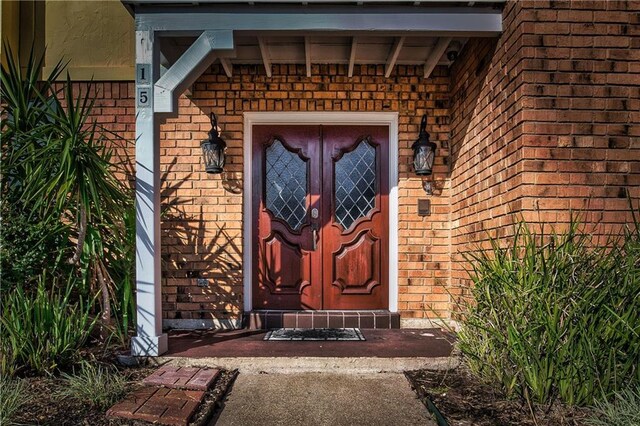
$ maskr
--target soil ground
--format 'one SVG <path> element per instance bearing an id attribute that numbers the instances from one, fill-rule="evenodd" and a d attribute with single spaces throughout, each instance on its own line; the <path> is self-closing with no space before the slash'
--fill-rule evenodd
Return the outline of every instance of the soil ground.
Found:
<path id="1" fill-rule="evenodd" d="M 506 399 L 504 395 L 493 388 L 481 382 L 471 374 L 465 367 L 461 366 L 453 370 L 444 371 L 424 370 L 407 371 L 406 375 L 413 388 L 426 404 L 426 398 L 430 399 L 451 426 L 536 426 L 528 405 L 520 401 Z M 553 426 L 578 426 L 584 424 L 584 419 L 590 414 L 588 409 L 573 408 L 555 404 L 551 409 L 541 406 L 533 407 L 538 425 Z"/>
<path id="2" fill-rule="evenodd" d="M 28 384 L 30 402 L 22 408 L 20 415 L 15 419 L 17 424 L 68 426 L 66 425 L 107 426 L 132 425 L 136 426 L 149 425 L 149 423 L 107 418 L 104 410 L 93 408 L 82 402 L 69 399 L 60 398 L 56 393 L 64 383 L 60 378 L 54 377 L 48 378 L 36 377 L 25 379 Z M 192 425 L 199 426 L 207 424 L 209 419 L 214 416 L 230 384 L 235 378 L 235 372 L 222 370 L 213 385 L 207 393 L 204 402 L 192 421 Z M 140 386 L 139 382 L 157 368 L 127 368 L 120 371 L 132 382 L 131 390 L 136 386 Z"/>

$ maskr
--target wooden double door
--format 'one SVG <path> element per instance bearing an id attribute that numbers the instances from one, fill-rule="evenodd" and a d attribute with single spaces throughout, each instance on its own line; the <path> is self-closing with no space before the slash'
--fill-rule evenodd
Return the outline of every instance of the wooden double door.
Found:
<path id="1" fill-rule="evenodd" d="M 253 179 L 253 303 L 254 309 L 388 309 L 388 148 L 389 128 L 384 126 L 292 125 L 255 125 L 253 129 L 252 173 Z"/>

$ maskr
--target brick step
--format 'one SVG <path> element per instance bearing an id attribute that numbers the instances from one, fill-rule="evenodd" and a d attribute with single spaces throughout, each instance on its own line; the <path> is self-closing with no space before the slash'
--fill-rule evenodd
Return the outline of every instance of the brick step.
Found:
<path id="1" fill-rule="evenodd" d="M 249 329 L 295 328 L 351 328 L 374 329 L 400 329 L 400 315 L 386 310 L 366 311 L 290 311 L 268 310 L 255 310 L 249 313 Z"/>
<path id="2" fill-rule="evenodd" d="M 165 365 L 147 377 L 142 382 L 145 386 L 127 395 L 124 400 L 116 404 L 107 411 L 107 416 L 132 420 L 140 420 L 170 426 L 187 426 L 203 400 L 206 392 L 212 384 L 219 373 L 218 369 L 190 367 L 176 367 Z"/>

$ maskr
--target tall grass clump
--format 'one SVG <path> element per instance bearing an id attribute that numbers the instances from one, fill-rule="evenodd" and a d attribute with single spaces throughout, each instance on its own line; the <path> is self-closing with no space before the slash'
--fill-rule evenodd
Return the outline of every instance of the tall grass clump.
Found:
<path id="1" fill-rule="evenodd" d="M 534 233 L 526 223 L 516 224 L 515 235 L 505 247 L 498 239 L 490 239 L 490 249 L 479 249 L 467 255 L 472 268 L 470 274 L 474 284 L 472 291 L 473 301 L 464 307 L 458 345 L 473 372 L 488 381 L 499 384 L 508 396 L 518 396 L 530 403 L 551 404 L 558 399 L 569 405 L 590 405 L 597 399 L 608 399 L 623 388 L 640 385 L 640 372 L 638 364 L 640 357 L 640 232 L 637 226 L 617 238 L 611 238 L 606 247 L 596 247 L 590 235 L 582 231 L 577 221 L 572 220 L 565 233 Z"/>
<path id="2" fill-rule="evenodd" d="M 605 400 L 596 402 L 593 415 L 585 421 L 588 426 L 601 426 L 640 425 L 640 388 L 633 389 L 629 388 L 620 392 L 616 392 L 613 398 L 609 401 Z"/>
<path id="3" fill-rule="evenodd" d="M 73 279 L 69 279 L 64 287 L 58 285 L 56 279 L 52 289 L 47 288 L 48 277 L 44 273 L 40 278 L 36 291 L 32 292 L 19 286 L 2 298 L 2 315 L 0 319 L 0 366 L 2 375 L 13 375 L 17 373 L 27 373 L 50 374 L 61 367 L 72 364 L 78 357 L 77 351 L 85 344 L 95 323 L 90 314 L 91 303 L 83 303 L 82 299 L 72 302 L 71 295 L 75 284 Z"/>
<path id="4" fill-rule="evenodd" d="M 70 374 L 62 373 L 63 386 L 59 392 L 59 396 L 72 399 L 89 404 L 93 407 L 101 410 L 105 410 L 124 397 L 128 389 L 128 382 L 124 376 L 111 366 L 82 361 L 80 369 Z"/>
<path id="5" fill-rule="evenodd" d="M 29 402 L 29 396 L 27 390 L 27 385 L 20 379 L 11 379 L 4 375 L 0 375 L 0 425 L 14 425 L 16 415 L 20 412 L 21 408 Z"/>

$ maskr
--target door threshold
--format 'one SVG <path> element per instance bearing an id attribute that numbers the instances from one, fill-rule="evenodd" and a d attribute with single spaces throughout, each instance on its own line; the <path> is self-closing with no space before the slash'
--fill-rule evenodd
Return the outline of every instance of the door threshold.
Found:
<path id="1" fill-rule="evenodd" d="M 374 329 L 400 329 L 400 313 L 384 310 L 345 310 L 341 311 L 333 310 L 308 311 L 302 310 L 255 310 L 248 313 L 248 328 L 253 329 L 294 328 L 351 328 Z"/>

